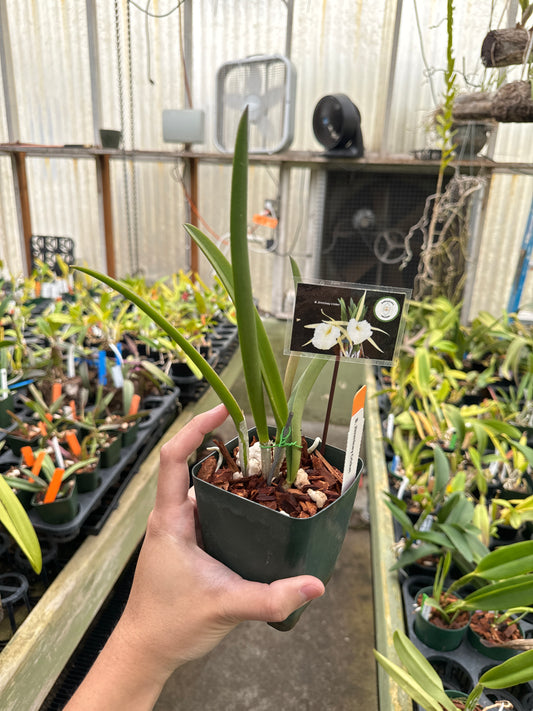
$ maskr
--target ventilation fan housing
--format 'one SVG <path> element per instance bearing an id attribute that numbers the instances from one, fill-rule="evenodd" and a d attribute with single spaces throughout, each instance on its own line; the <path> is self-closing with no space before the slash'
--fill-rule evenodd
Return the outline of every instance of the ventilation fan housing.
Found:
<path id="1" fill-rule="evenodd" d="M 215 146 L 222 152 L 232 154 L 239 120 L 247 105 L 249 113 L 249 152 L 254 153 L 276 153 L 287 149 L 293 140 L 296 81 L 296 72 L 290 60 L 281 55 L 259 55 L 240 60 L 229 61 L 219 67 L 216 78 L 216 125 Z"/>
<path id="2" fill-rule="evenodd" d="M 356 105 L 345 94 L 334 94 L 325 96 L 319 100 L 315 108 L 313 116 L 313 130 L 316 138 L 326 149 L 326 154 L 337 157 L 342 156 L 358 158 L 364 156 L 364 148 L 361 127 L 361 115 Z"/>

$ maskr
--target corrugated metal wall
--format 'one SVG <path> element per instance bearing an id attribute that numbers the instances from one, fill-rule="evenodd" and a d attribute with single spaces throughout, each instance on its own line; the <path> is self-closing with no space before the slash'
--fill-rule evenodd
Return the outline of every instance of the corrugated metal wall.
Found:
<path id="1" fill-rule="evenodd" d="M 291 55 L 297 74 L 294 149 L 322 151 L 310 126 L 313 110 L 320 96 L 343 91 L 360 107 L 366 151 L 401 153 L 432 145 L 428 119 L 434 106 L 427 66 L 437 97 L 441 91 L 446 42 L 446 0 L 403 0 L 393 87 L 387 116 L 388 88 L 398 0 L 295 0 Z M 178 9 L 178 0 L 155 0 L 151 3 L 96 0 L 100 82 L 101 128 L 123 128 L 125 148 L 172 150 L 162 139 L 161 110 L 187 107 L 180 32 L 186 33 L 184 5 Z M 5 0 L 9 25 L 20 141 L 49 145 L 94 144 L 93 110 L 86 4 L 78 0 L 51 0 L 41 4 L 29 0 Z M 113 199 L 118 271 L 124 274 L 138 267 L 151 279 L 188 264 L 187 244 L 181 226 L 189 217 L 179 178 L 183 170 L 182 164 L 112 161 Z M 192 0 L 192 33 L 185 38 L 191 47 L 192 67 L 188 78 L 193 106 L 206 112 L 206 137 L 199 151 L 214 151 L 215 73 L 222 62 L 259 53 L 285 53 L 287 8 L 283 0 Z M 96 169 L 93 160 L 28 158 L 33 233 L 67 235 L 74 237 L 78 257 L 101 269 L 105 264 L 98 204 Z M 530 176 L 497 175 L 492 179 L 471 310 L 505 308 L 533 190 Z M 455 65 L 471 83 L 481 76 L 479 55 L 481 42 L 488 28 L 508 23 L 506 0 L 464 0 L 455 3 Z M 285 224 L 281 249 L 297 254 L 304 270 L 312 258 L 307 238 L 310 171 L 296 169 L 287 180 L 281 214 Z M 199 213 L 218 236 L 228 230 L 229 167 L 203 164 L 199 176 Z M 0 157 L 0 256 L 12 271 L 21 271 L 22 263 L 10 159 Z M 259 245 L 251 245 L 255 284 L 262 307 L 278 309 L 290 284 L 284 256 L 261 252 Z M 496 160 L 533 162 L 532 125 L 500 126 L 493 155 Z M 250 174 L 249 215 L 261 210 L 266 199 L 275 199 L 281 193 L 279 168 L 254 167 Z M 6 112 L 0 112 L 0 142 L 8 141 Z M 523 299 L 533 301 L 533 280 L 528 280 Z M 502 288 L 485 289 L 487 281 Z"/>

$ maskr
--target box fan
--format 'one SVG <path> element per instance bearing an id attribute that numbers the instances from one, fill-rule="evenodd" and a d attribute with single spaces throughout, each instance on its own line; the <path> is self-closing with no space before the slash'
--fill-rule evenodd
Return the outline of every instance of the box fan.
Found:
<path id="1" fill-rule="evenodd" d="M 229 61 L 219 67 L 216 78 L 216 127 L 215 144 L 218 150 L 225 153 L 233 153 L 236 132 L 239 120 L 244 108 L 248 105 L 249 117 L 249 152 L 254 153 L 276 153 L 287 149 L 293 140 L 296 80 L 296 73 L 291 61 L 281 55 L 258 55 L 239 60 Z"/>

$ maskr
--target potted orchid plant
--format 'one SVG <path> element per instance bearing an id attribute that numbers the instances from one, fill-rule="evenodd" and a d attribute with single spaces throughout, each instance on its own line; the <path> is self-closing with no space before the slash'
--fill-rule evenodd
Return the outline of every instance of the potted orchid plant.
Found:
<path id="1" fill-rule="evenodd" d="M 244 376 L 255 428 L 249 432 L 242 408 L 219 376 L 176 327 L 149 303 L 121 282 L 87 268 L 75 267 L 100 280 L 126 297 L 148 315 L 183 351 L 204 376 L 225 405 L 235 425 L 236 439 L 226 445 L 220 443 L 218 460 L 213 454 L 193 472 L 203 542 L 206 551 L 246 578 L 263 582 L 304 573 L 315 575 L 326 582 L 330 577 L 345 536 L 363 462 L 355 460 L 352 485 L 342 490 L 344 453 L 326 446 L 324 452 L 312 449 L 310 441 L 302 437 L 301 425 L 305 403 L 315 381 L 325 364 L 324 358 L 312 358 L 294 386 L 295 356 L 290 357 L 285 382 L 281 376 L 266 332 L 253 300 L 247 238 L 248 115 L 246 109 L 238 128 L 233 164 L 230 221 L 231 263 L 204 233 L 189 224 L 185 228 L 212 264 L 235 307 Z M 291 629 L 302 612 L 298 611 L 283 623 L 275 625 L 280 629 Z M 266 392 L 276 426 L 268 427 L 265 403 Z M 310 478 L 304 470 L 304 464 L 321 474 Z M 253 491 L 262 492 L 252 501 L 248 484 L 253 479 Z"/>

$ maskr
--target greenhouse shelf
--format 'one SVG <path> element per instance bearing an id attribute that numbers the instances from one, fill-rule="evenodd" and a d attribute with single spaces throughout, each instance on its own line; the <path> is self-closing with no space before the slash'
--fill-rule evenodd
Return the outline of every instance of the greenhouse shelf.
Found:
<path id="1" fill-rule="evenodd" d="M 368 473 L 368 488 L 371 537 L 373 587 L 374 594 L 375 644 L 378 651 L 398 664 L 398 660 L 393 644 L 392 636 L 395 629 L 405 629 L 405 624 L 400 583 L 396 572 L 389 572 L 395 561 L 393 550 L 394 536 L 392 517 L 383 500 L 383 492 L 388 489 L 388 480 L 381 423 L 378 404 L 376 381 L 372 368 L 368 365 L 366 374 L 367 394 L 365 412 L 365 454 Z M 409 698 L 390 678 L 380 666 L 377 667 L 379 711 L 412 711 L 413 705 Z"/>
<path id="2" fill-rule="evenodd" d="M 196 413 L 213 407 L 219 400 L 210 389 L 198 402 L 183 409 L 161 439 L 157 442 L 123 492 L 118 503 L 97 535 L 87 537 L 70 560 L 57 576 L 1 653 L 0 697 L 2 701 L 2 711 L 38 710 L 115 584 L 143 537 L 148 517 L 154 503 L 161 445 L 183 427 Z M 221 375 L 230 388 L 241 374 L 240 359 L 232 358 Z"/>

